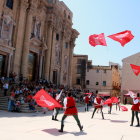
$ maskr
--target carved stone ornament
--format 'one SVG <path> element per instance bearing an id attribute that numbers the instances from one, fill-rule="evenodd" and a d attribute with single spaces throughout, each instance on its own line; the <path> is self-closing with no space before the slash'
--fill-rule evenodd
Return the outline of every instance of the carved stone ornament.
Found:
<path id="1" fill-rule="evenodd" d="M 41 22 L 37 17 L 36 15 L 34 18 L 33 16 L 33 20 L 32 29 L 31 38 L 37 38 L 37 39 L 41 40 Z"/>
<path id="2" fill-rule="evenodd" d="M 59 66 L 60 64 L 59 60 L 60 60 L 59 56 L 60 58 L 60 47 L 57 43 L 55 46 L 55 53 L 54 64 Z"/>
<path id="3" fill-rule="evenodd" d="M 14 24 L 12 25 L 16 25 L 15 20 L 12 18 L 11 17 L 9 11 L 6 13 L 3 12 L 2 14 L 2 18 L 5 19 L 6 23 L 9 24 L 10 22 Z"/>
<path id="4" fill-rule="evenodd" d="M 30 46 L 33 48 L 35 48 L 39 51 L 44 51 L 48 49 L 47 45 L 43 42 L 42 43 L 39 39 L 35 38 L 32 38 L 30 41 Z"/>
<path id="5" fill-rule="evenodd" d="M 20 5 L 21 9 L 25 11 L 26 11 L 27 7 L 28 9 L 29 4 L 29 2 L 28 4 L 26 0 L 21 0 Z"/>

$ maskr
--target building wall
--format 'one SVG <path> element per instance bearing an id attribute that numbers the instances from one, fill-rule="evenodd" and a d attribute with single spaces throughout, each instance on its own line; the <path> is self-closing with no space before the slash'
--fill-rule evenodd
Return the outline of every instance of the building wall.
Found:
<path id="1" fill-rule="evenodd" d="M 89 80 L 89 85 L 86 85 L 86 86 L 90 93 L 91 92 L 96 93 L 97 91 L 100 92 L 106 92 L 110 93 L 111 96 L 117 96 L 115 95 L 119 93 L 118 92 L 117 90 L 113 90 L 113 86 L 112 84 L 114 80 L 117 83 L 119 83 L 119 79 L 116 76 L 116 75 L 118 71 L 118 69 L 117 71 L 114 67 L 112 68 L 109 66 L 94 66 L 90 69 L 88 69 L 88 71 L 86 73 L 86 80 Z M 106 81 L 106 86 L 103 86 L 103 81 Z M 99 85 L 96 85 L 96 82 L 99 82 Z M 97 73 L 97 70 L 99 70 L 99 73 Z M 106 70 L 106 73 L 104 73 L 104 70 Z"/>
<path id="2" fill-rule="evenodd" d="M 75 41 L 79 34 L 78 31 L 72 28 L 73 23 L 72 22 L 73 14 L 67 6 L 62 2 L 58 0 L 40 0 L 40 2 L 37 0 L 14 0 L 12 9 L 8 8 L 6 5 L 7 0 L 0 0 L 0 20 L 1 18 L 0 25 L 0 54 L 6 56 L 6 62 L 8 63 L 6 67 L 7 70 L 5 74 L 8 78 L 10 71 L 16 72 L 18 75 L 22 73 L 25 78 L 29 73 L 29 53 L 31 52 L 36 55 L 35 79 L 42 78 L 53 82 L 54 78 L 55 80 L 54 73 L 57 75 L 57 84 L 60 84 L 72 86 L 72 72 L 73 52 L 75 45 Z M 59 34 L 59 38 L 60 39 L 56 40 L 56 34 Z M 66 48 L 64 47 L 67 42 L 68 47 Z M 3 30 L 9 26 L 8 30 Z"/>
<path id="3" fill-rule="evenodd" d="M 88 56 L 86 55 L 74 55 L 73 58 L 73 64 L 72 68 L 73 66 L 72 71 L 72 86 L 76 88 L 77 89 L 79 89 L 80 86 L 82 89 L 86 87 L 83 86 L 87 84 L 85 83 L 86 81 L 86 68 Z M 82 67 L 80 68 L 81 67 L 78 68 L 78 66 L 81 66 L 79 65 L 83 66 L 82 65 L 82 63 L 77 63 L 79 58 L 80 59 L 82 59 L 80 60 L 85 59 L 86 63 L 86 65 Z M 84 72 L 85 80 L 82 80 L 81 77 L 81 72 L 82 72 Z M 77 79 L 80 79 L 80 84 L 77 84 Z M 77 69 L 78 69 L 82 70 L 81 71 L 80 73 L 77 73 Z M 83 71 L 83 67 L 85 68 L 84 71 Z"/>
<path id="4" fill-rule="evenodd" d="M 121 86 L 122 82 L 122 67 L 119 63 L 109 62 L 109 66 L 113 65 L 117 65 L 118 66 L 119 76 L 119 86 Z"/>
<path id="5" fill-rule="evenodd" d="M 134 92 L 135 93 L 139 92 L 140 94 L 140 88 L 139 83 L 140 79 L 140 75 L 138 76 L 135 75 L 130 65 L 131 64 L 137 65 L 140 66 L 140 52 L 138 53 L 123 59 L 122 62 L 123 62 L 122 73 L 122 85 L 121 92 L 122 90 L 121 94 L 122 100 L 123 103 L 124 99 L 123 95 L 127 93 L 126 89 L 128 89 Z"/>

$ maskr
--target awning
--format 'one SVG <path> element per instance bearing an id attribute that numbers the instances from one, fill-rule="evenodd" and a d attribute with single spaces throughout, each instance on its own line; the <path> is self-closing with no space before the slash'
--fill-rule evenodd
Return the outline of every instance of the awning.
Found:
<path id="1" fill-rule="evenodd" d="M 105 97 L 109 97 L 110 96 L 110 92 L 98 92 L 99 95 Z"/>
<path id="2" fill-rule="evenodd" d="M 98 94 L 101 96 L 105 97 L 109 97 L 111 95 L 107 94 Z"/>
<path id="3" fill-rule="evenodd" d="M 130 97 L 130 94 L 128 93 L 123 95 L 126 97 Z M 134 94 L 131 90 L 132 95 L 136 96 L 135 95 L 135 92 Z"/>

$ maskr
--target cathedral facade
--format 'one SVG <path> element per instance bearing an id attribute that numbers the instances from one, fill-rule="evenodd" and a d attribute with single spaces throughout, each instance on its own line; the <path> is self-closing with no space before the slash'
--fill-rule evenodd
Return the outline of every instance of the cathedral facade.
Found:
<path id="1" fill-rule="evenodd" d="M 75 41 L 79 34 L 79 32 L 72 28 L 73 22 L 72 24 L 73 13 L 69 9 L 62 1 L 56 0 L 0 0 L 0 76 L 4 75 L 9 78 L 10 71 L 15 72 L 18 76 L 22 73 L 24 77 L 28 78 L 28 80 L 33 81 L 40 79 L 44 79 L 52 82 L 58 85 L 58 84 L 72 86 L 72 70 L 73 56 L 73 52 L 75 45 Z"/>

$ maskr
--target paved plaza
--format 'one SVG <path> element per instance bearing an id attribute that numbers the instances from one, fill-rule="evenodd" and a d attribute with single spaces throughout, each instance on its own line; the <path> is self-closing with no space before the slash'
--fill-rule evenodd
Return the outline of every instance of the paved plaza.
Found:
<path id="1" fill-rule="evenodd" d="M 130 127 L 131 115 L 131 110 L 130 112 L 131 105 L 126 105 L 129 109 L 129 111 L 125 112 L 120 111 L 116 111 L 115 105 L 114 104 L 112 111 L 112 115 L 108 114 L 108 108 L 106 107 L 105 106 L 103 110 L 105 119 L 103 121 L 100 113 L 96 113 L 93 119 L 91 119 L 92 112 L 94 108 L 92 106 L 89 111 L 90 112 L 84 112 L 84 107 L 80 107 L 78 108 L 80 121 L 84 128 L 82 132 L 80 132 L 76 122 L 73 117 L 68 117 L 66 120 L 64 128 L 64 133 L 59 133 L 58 130 L 59 129 L 61 124 L 60 121 L 56 122 L 51 120 L 52 115 L 52 111 L 48 111 L 45 115 L 41 112 L 37 114 L 31 113 L 13 113 L 5 111 L 0 111 L 0 140 L 57 140 L 65 140 L 63 139 L 70 140 L 94 140 L 92 139 L 101 140 L 140 140 L 140 127 L 134 127 L 137 123 L 135 118 L 133 127 Z M 64 111 L 60 111 L 60 114 L 58 115 L 58 119 L 61 120 Z"/>

